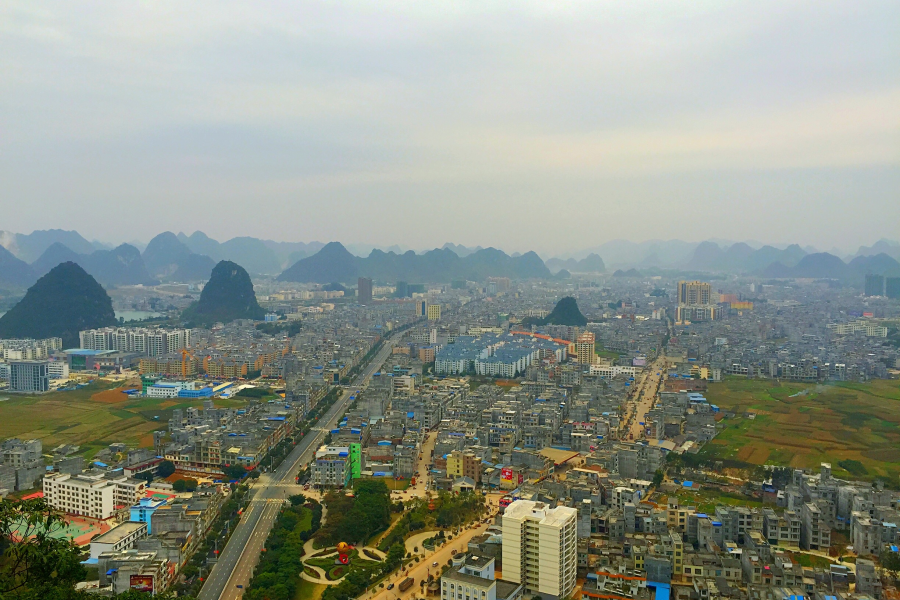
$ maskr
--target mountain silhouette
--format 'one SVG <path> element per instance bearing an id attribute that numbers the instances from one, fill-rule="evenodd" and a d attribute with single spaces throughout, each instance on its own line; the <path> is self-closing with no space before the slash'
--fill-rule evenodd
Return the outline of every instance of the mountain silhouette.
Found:
<path id="1" fill-rule="evenodd" d="M 351 283 L 361 276 L 370 277 L 379 281 L 414 281 L 443 282 L 458 279 L 480 281 L 492 276 L 521 279 L 534 278 L 550 278 L 550 272 L 536 253 L 529 252 L 517 257 L 512 257 L 494 248 L 480 249 L 462 259 L 448 248 L 430 250 L 421 255 L 411 251 L 400 254 L 375 249 L 365 258 L 355 257 L 339 242 L 330 242 L 314 255 L 300 260 L 281 274 L 277 280 L 284 281 L 325 283 L 335 281 Z"/>
<path id="2" fill-rule="evenodd" d="M 80 266 L 73 262 L 65 262 L 54 267 L 28 290 L 22 300 L 0 318 L 0 338 L 35 338 L 62 337 L 65 347 L 77 347 L 79 343 L 79 331 L 87 329 L 115 325 L 116 321 L 110 298 L 100 284 Z"/>
<path id="3" fill-rule="evenodd" d="M 184 311 L 183 319 L 199 324 L 211 324 L 217 322 L 228 322 L 238 319 L 250 319 L 259 320 L 263 318 L 265 313 L 258 303 L 250 276 L 244 268 L 232 261 L 220 261 L 212 270 L 209 280 L 202 291 L 199 301 Z"/>

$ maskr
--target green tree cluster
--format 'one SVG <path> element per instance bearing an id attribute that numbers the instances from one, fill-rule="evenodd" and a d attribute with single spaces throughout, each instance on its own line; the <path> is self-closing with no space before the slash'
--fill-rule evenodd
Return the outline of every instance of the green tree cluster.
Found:
<path id="1" fill-rule="evenodd" d="M 62 515 L 54 510 L 42 499 L 0 501 L 0 586 L 0 598 L 12 600 L 91 600 L 97 597 L 87 591 L 74 589 L 77 582 L 83 581 L 87 573 L 78 547 L 68 539 L 53 537 L 53 533 L 65 525 Z M 150 594 L 131 591 L 114 596 L 114 600 L 149 600 Z M 154 596 L 158 599 L 166 600 L 172 596 L 168 593 Z"/>
<path id="2" fill-rule="evenodd" d="M 333 545 L 343 541 L 354 544 L 367 541 L 371 535 L 386 528 L 390 523 L 391 504 L 389 491 L 385 483 L 379 480 L 358 480 L 355 486 L 353 496 L 333 492 L 326 496 L 325 503 L 328 507 L 329 515 L 326 523 L 319 532 L 318 537 L 325 545 Z"/>
<path id="3" fill-rule="evenodd" d="M 405 551 L 402 543 L 397 543 L 390 548 L 384 560 L 380 563 L 372 563 L 371 568 L 368 564 L 365 568 L 352 570 L 338 585 L 330 587 L 323 593 L 322 600 L 349 600 L 359 597 L 373 581 L 392 572 L 401 565 Z"/>
<path id="4" fill-rule="evenodd" d="M 172 484 L 174 491 L 181 493 L 186 492 L 192 492 L 196 490 L 199 484 L 197 480 L 189 478 L 185 479 L 181 479 L 177 480 Z"/>
<path id="5" fill-rule="evenodd" d="M 379 544 L 380 550 L 385 551 L 396 543 L 402 543 L 407 534 L 429 526 L 436 527 L 455 527 L 472 521 L 481 517 L 486 512 L 485 499 L 481 494 L 466 492 L 457 495 L 444 492 L 440 492 L 437 497 L 432 499 L 434 510 L 429 507 L 430 503 L 417 498 L 408 500 L 403 507 L 403 515 Z"/>
<path id="6" fill-rule="evenodd" d="M 255 574 L 248 587 L 245 595 L 248 600 L 292 600 L 295 596 L 300 572 L 299 559 L 303 553 L 303 545 L 321 524 L 322 506 L 313 500 L 303 502 L 306 498 L 293 496 L 291 501 L 291 505 L 283 510 L 276 521 L 267 539 L 264 552 L 256 569 Z M 306 516 L 311 511 L 311 520 L 307 523 Z"/>

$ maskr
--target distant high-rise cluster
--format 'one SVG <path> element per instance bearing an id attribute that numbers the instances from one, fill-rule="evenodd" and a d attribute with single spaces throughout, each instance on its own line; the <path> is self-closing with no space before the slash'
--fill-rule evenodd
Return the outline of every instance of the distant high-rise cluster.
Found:
<path id="1" fill-rule="evenodd" d="M 712 289 L 709 283 L 698 281 L 682 281 L 678 281 L 677 296 L 678 306 L 676 310 L 676 320 L 679 324 L 694 321 L 707 321 L 714 320 L 719 317 L 718 307 L 712 303 Z"/>
<path id="2" fill-rule="evenodd" d="M 368 304 L 372 302 L 373 294 L 373 283 L 371 278 L 360 277 L 358 280 L 358 292 L 357 290 L 358 302 L 361 304 Z"/>
<path id="3" fill-rule="evenodd" d="M 864 290 L 866 296 L 882 296 L 886 294 L 884 292 L 885 280 L 884 276 L 875 274 L 867 274 L 865 277 L 865 283 Z"/>
<path id="4" fill-rule="evenodd" d="M 108 350 L 140 353 L 152 356 L 159 356 L 176 352 L 184 348 L 190 347 L 191 341 L 191 329 L 185 329 L 112 328 L 113 327 L 80 331 L 80 348 L 85 349 L 104 351 Z"/>

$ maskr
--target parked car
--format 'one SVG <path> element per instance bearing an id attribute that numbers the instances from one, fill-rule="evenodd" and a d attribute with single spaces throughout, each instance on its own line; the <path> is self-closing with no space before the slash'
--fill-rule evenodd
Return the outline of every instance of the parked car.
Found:
<path id="1" fill-rule="evenodd" d="M 439 563 L 436 561 L 432 563 L 432 567 L 437 567 Z"/>
<path id="2" fill-rule="evenodd" d="M 387 590 L 390 590 L 394 588 L 395 587 L 394 583 L 390 583 L 387 587 Z"/>

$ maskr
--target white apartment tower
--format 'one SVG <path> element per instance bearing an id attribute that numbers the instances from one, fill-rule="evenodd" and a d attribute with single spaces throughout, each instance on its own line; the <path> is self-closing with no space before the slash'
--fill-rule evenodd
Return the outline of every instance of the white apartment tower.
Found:
<path id="1" fill-rule="evenodd" d="M 517 500 L 506 508 L 502 518 L 502 573 L 505 580 L 523 584 L 528 592 L 538 594 L 545 600 L 559 600 L 572 594 L 576 581 L 577 543 L 577 509 L 566 507 L 549 508 L 547 504 L 525 500 Z"/>

